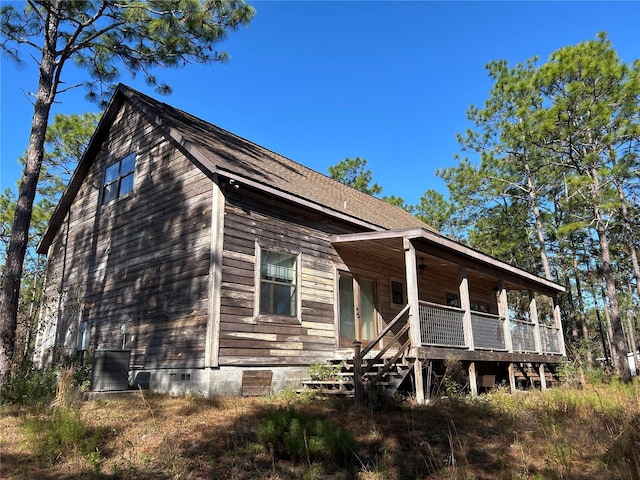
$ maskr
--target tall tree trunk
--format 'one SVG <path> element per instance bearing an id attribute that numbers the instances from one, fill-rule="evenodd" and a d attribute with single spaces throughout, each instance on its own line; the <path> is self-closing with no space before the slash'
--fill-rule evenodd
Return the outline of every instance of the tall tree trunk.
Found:
<path id="1" fill-rule="evenodd" d="M 26 253 L 33 206 L 43 158 L 43 148 L 50 109 L 55 97 L 55 83 L 54 74 L 56 70 L 55 50 L 59 16 L 55 13 L 47 16 L 45 38 L 39 70 L 39 80 L 25 165 L 20 183 L 9 245 L 6 252 L 6 258 L 0 294 L 0 384 L 11 369 L 12 356 L 14 352 L 21 279 L 23 264 Z M 58 8 L 51 7 L 56 13 L 59 9 L 59 2 L 56 2 Z"/>
<path id="2" fill-rule="evenodd" d="M 546 244 L 538 201 L 532 176 L 528 162 L 525 161 L 524 167 L 526 171 L 528 192 L 530 202 L 535 221 L 535 226 L 540 248 L 540 255 L 545 277 L 551 281 L 551 272 L 546 250 Z"/>
<path id="3" fill-rule="evenodd" d="M 600 335 L 603 352 L 604 362 L 605 367 L 607 371 L 611 371 L 611 364 L 610 345 L 608 341 L 608 336 L 604 330 L 602 325 L 602 321 L 599 308 L 596 303 L 595 309 L 597 322 Z"/>
<path id="4" fill-rule="evenodd" d="M 630 218 L 626 196 L 621 182 L 617 180 L 615 182 L 620 202 L 620 211 L 625 234 L 624 236 L 628 247 L 635 279 L 636 283 L 636 288 L 638 295 L 639 300 L 640 298 L 640 266 L 637 253 L 635 246 L 635 237 L 633 229 L 633 223 Z"/>
<path id="5" fill-rule="evenodd" d="M 580 277 L 580 273 L 575 244 L 572 240 L 571 244 L 572 248 L 572 254 L 573 268 L 575 277 L 577 298 L 578 300 L 578 309 L 580 317 L 580 323 L 582 334 L 582 338 L 589 349 L 587 353 L 587 364 L 589 368 L 593 368 L 594 363 L 588 325 L 582 288 Z M 589 266 L 587 264 L 587 271 L 589 270 Z M 606 351 L 605 353 L 605 359 L 606 357 Z"/>
<path id="6" fill-rule="evenodd" d="M 568 314 L 569 318 L 570 334 L 573 341 L 579 341 L 579 335 L 577 318 L 577 314 L 575 306 L 572 292 L 571 283 L 569 275 L 566 274 L 564 283 L 567 296 L 568 306 L 569 310 Z"/>
<path id="7" fill-rule="evenodd" d="M 637 350 L 637 346 L 635 326 L 635 312 L 633 308 L 629 308 L 626 312 L 625 316 L 627 327 L 628 351 L 630 353 L 636 354 Z M 628 293 L 631 304 L 633 304 L 633 292 L 629 284 L 626 289 Z"/>
<path id="8" fill-rule="evenodd" d="M 602 265 L 602 271 L 605 282 L 607 299 L 609 304 L 612 327 L 612 348 L 616 349 L 612 353 L 615 371 L 624 383 L 628 383 L 632 381 L 627 355 L 626 341 L 625 341 L 620 311 L 616 289 L 614 273 L 612 268 L 607 227 L 606 223 L 602 216 L 599 206 L 601 202 L 601 192 L 597 169 L 593 166 L 589 172 L 591 179 L 591 195 L 593 203 L 592 207 L 595 223 L 595 227 L 600 247 L 600 254 Z"/>

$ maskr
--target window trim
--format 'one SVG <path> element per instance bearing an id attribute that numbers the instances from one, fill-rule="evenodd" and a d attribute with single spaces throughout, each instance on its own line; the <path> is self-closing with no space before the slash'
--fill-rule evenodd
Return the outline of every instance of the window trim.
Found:
<path id="1" fill-rule="evenodd" d="M 135 187 L 136 169 L 138 161 L 138 151 L 132 151 L 110 163 L 104 168 L 101 185 L 100 198 L 100 205 L 103 206 L 111 204 L 121 198 L 123 198 L 129 195 L 134 191 Z M 131 190 L 121 194 L 120 190 L 123 178 L 128 177 L 130 174 L 132 177 L 132 186 Z M 108 183 L 106 181 L 107 171 L 115 165 L 118 165 L 118 173 L 116 179 Z M 132 170 L 129 170 L 123 175 L 120 170 L 122 163 L 131 157 L 133 157 L 133 166 Z M 116 184 L 116 195 L 107 201 L 105 201 L 107 186 Z"/>
<path id="2" fill-rule="evenodd" d="M 301 272 L 301 252 L 287 249 L 270 245 L 262 245 L 256 241 L 255 250 L 255 269 L 254 267 L 255 281 L 254 318 L 259 321 L 265 322 L 299 324 L 302 322 L 301 291 L 301 281 L 302 277 Z M 286 315 L 270 314 L 261 313 L 260 308 L 262 285 L 262 265 L 263 251 L 278 253 L 295 257 L 295 273 L 296 277 L 295 290 L 295 316 Z"/>

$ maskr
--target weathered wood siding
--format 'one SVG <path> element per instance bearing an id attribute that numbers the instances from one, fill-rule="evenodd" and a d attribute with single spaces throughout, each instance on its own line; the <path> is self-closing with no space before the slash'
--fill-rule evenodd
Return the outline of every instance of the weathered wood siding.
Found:
<path id="1" fill-rule="evenodd" d="M 77 342 L 77 329 L 80 321 L 87 321 L 91 326 L 90 345 L 94 348 L 125 348 L 132 350 L 132 366 L 145 368 L 203 366 L 207 315 L 212 183 L 208 177 L 188 160 L 137 111 L 125 104 L 114 123 L 49 250 L 46 289 L 47 306 L 44 318 L 58 325 L 56 347 L 72 354 Z M 133 151 L 137 151 L 134 191 L 105 205 L 100 206 L 100 194 L 105 167 Z M 122 324 L 126 324 L 126 339 L 122 333 Z"/>
<path id="2" fill-rule="evenodd" d="M 356 248 L 341 246 L 338 254 L 329 241 L 329 235 L 358 232 L 356 227 L 346 225 L 319 214 L 303 210 L 249 191 L 241 186 L 239 190 L 225 189 L 226 203 L 224 234 L 220 345 L 219 354 L 220 365 L 302 365 L 320 361 L 331 356 L 339 349 L 336 312 L 336 272 L 345 271 L 357 277 L 374 280 L 379 331 L 405 306 L 392 303 L 390 280 L 402 281 L 406 300 L 404 264 L 391 256 L 379 255 L 364 255 Z M 256 290 L 256 243 L 266 249 L 273 248 L 301 254 L 301 292 L 302 320 L 261 318 L 255 312 Z"/>
<path id="3" fill-rule="evenodd" d="M 320 361 L 332 356 L 336 345 L 334 302 L 335 264 L 339 259 L 328 238 L 332 234 L 350 231 L 347 226 L 336 224 L 326 217 L 263 196 L 241 187 L 238 191 L 228 187 L 225 191 L 226 199 L 222 280 L 219 365 L 302 365 Z M 294 318 L 276 319 L 257 316 L 253 305 L 256 299 L 256 242 L 263 248 L 283 249 L 293 254 L 300 253 L 301 271 L 301 322 Z"/>

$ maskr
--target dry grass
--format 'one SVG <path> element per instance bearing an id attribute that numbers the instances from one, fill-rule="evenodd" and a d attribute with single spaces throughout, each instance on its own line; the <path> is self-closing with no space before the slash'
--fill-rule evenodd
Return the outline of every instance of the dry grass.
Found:
<path id="1" fill-rule="evenodd" d="M 360 446 L 358 467 L 349 471 L 333 466 L 292 462 L 273 459 L 267 450 L 257 442 L 256 430 L 267 410 L 286 402 L 288 398 L 218 398 L 209 400 L 141 394 L 105 401 L 82 402 L 78 407 L 83 420 L 100 439 L 96 452 L 86 456 L 70 450 L 52 461 L 34 458 L 23 427 L 25 420 L 48 412 L 40 410 L 4 406 L 0 419 L 0 479 L 208 479 L 214 478 L 283 480 L 288 479 L 453 479 L 640 479 L 640 387 L 615 384 L 572 389 L 558 388 L 543 392 L 520 392 L 514 395 L 500 390 L 475 400 L 455 399 L 420 407 L 405 404 L 384 409 L 354 408 L 349 400 L 294 400 L 295 407 L 344 426 L 353 432 Z"/>

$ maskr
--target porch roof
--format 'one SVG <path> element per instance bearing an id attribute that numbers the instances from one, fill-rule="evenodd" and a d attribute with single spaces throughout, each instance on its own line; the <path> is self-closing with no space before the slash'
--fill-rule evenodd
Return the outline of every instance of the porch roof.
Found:
<path id="1" fill-rule="evenodd" d="M 350 245 L 371 253 L 371 255 L 390 254 L 404 254 L 404 241 L 411 241 L 417 252 L 421 252 L 491 276 L 505 280 L 513 286 L 528 288 L 547 293 L 554 294 L 566 291 L 563 286 L 553 281 L 541 277 L 497 259 L 470 247 L 462 244 L 433 231 L 419 228 L 381 231 L 339 235 L 335 235 L 329 238 L 333 246 Z"/>

